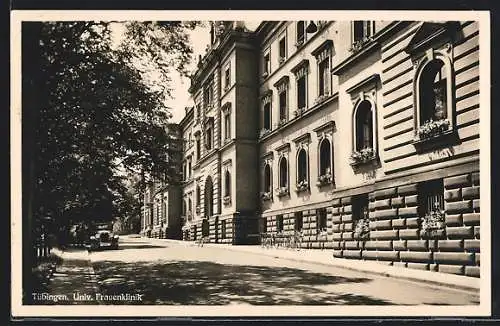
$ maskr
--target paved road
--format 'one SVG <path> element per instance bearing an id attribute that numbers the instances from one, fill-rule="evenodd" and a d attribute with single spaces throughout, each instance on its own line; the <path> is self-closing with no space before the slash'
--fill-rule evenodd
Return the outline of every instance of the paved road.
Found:
<path id="1" fill-rule="evenodd" d="M 195 247 L 184 243 L 167 242 L 142 238 L 121 237 L 119 250 L 92 252 L 90 256 L 92 265 L 97 275 L 100 293 L 104 295 L 121 294 L 142 294 L 141 301 L 113 300 L 112 296 L 100 303 L 111 304 L 169 304 L 192 305 L 249 304 L 258 305 L 312 305 L 316 304 L 341 305 L 414 305 L 422 304 L 439 305 L 470 305 L 479 303 L 479 294 L 348 270 L 324 265 L 294 261 L 249 253 L 231 251 L 223 248 L 205 247 Z"/>

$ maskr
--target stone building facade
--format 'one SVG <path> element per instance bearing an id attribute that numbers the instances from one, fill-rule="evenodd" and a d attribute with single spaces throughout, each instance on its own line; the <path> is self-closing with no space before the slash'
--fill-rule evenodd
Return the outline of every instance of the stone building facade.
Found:
<path id="1" fill-rule="evenodd" d="M 406 21 L 274 21 L 261 23 L 255 31 L 249 31 L 239 22 L 216 22 L 212 28 L 212 43 L 206 55 L 201 59 L 191 85 L 195 106 L 181 123 L 194 140 L 191 164 L 191 183 L 184 183 L 184 196 L 190 198 L 194 212 L 185 233 L 185 239 L 195 239 L 205 234 L 211 243 L 258 243 L 260 233 L 285 233 L 302 232 L 304 248 L 329 248 L 334 257 L 378 261 L 404 267 L 479 277 L 480 255 L 479 110 L 479 27 L 476 21 L 411 22 Z"/>

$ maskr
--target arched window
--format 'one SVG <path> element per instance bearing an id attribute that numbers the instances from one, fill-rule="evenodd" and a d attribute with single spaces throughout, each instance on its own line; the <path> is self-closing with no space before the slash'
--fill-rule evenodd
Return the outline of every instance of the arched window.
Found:
<path id="1" fill-rule="evenodd" d="M 212 177 L 208 176 L 205 183 L 204 197 L 205 205 L 205 216 L 208 217 L 213 215 L 213 186 Z"/>
<path id="2" fill-rule="evenodd" d="M 420 110 L 419 114 L 420 120 L 420 126 L 431 120 L 435 121 L 445 119 L 447 118 L 447 79 L 445 65 L 443 61 L 439 59 L 435 59 L 428 62 L 422 69 L 419 79 L 419 96 Z"/>
<path id="3" fill-rule="evenodd" d="M 355 150 L 358 151 L 368 148 L 374 149 L 373 138 L 373 133 L 374 129 L 373 122 L 373 108 L 371 102 L 367 100 L 363 100 L 356 108 L 355 117 Z"/>
<path id="4" fill-rule="evenodd" d="M 288 166 L 287 159 L 284 157 L 282 157 L 279 164 L 279 170 L 280 174 L 279 183 L 280 187 L 288 187 Z"/>
<path id="5" fill-rule="evenodd" d="M 190 197 L 188 200 L 188 215 L 191 215 L 192 213 L 192 201 Z"/>
<path id="6" fill-rule="evenodd" d="M 201 190 L 199 184 L 196 188 L 196 203 L 198 206 L 201 205 Z"/>
<path id="7" fill-rule="evenodd" d="M 321 141 L 320 145 L 319 156 L 320 156 L 319 160 L 320 164 L 319 169 L 320 173 L 318 174 L 321 176 L 328 175 L 332 175 L 333 173 L 332 162 L 332 153 L 330 141 L 326 138 L 325 138 Z"/>
<path id="8" fill-rule="evenodd" d="M 271 168 L 269 164 L 266 164 L 264 168 L 264 191 L 267 192 L 271 192 Z"/>
<path id="9" fill-rule="evenodd" d="M 305 149 L 300 149 L 298 153 L 297 160 L 297 181 L 298 183 L 309 180 L 308 179 L 308 173 L 307 154 Z"/>
<path id="10" fill-rule="evenodd" d="M 229 171 L 227 170 L 225 173 L 225 194 L 224 192 L 225 197 L 229 197 L 231 194 L 231 175 Z"/>

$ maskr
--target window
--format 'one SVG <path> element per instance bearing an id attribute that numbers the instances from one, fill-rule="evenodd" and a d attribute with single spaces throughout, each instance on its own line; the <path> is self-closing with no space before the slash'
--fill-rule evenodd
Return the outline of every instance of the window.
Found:
<path id="1" fill-rule="evenodd" d="M 197 138 L 196 141 L 196 154 L 197 160 L 199 160 L 201 156 L 201 147 L 200 143 L 201 143 L 199 138 Z"/>
<path id="2" fill-rule="evenodd" d="M 306 26 L 305 21 L 298 21 L 296 25 L 296 42 L 297 46 L 298 46 L 302 45 L 305 41 L 305 28 Z"/>
<path id="3" fill-rule="evenodd" d="M 211 150 L 212 148 L 213 137 L 212 136 L 212 130 L 209 126 L 206 130 L 206 136 L 205 145 L 207 150 Z"/>
<path id="4" fill-rule="evenodd" d="M 283 188 L 288 187 L 288 170 L 287 159 L 284 157 L 283 156 L 280 160 L 279 167 L 280 174 L 279 183 L 280 187 Z"/>
<path id="5" fill-rule="evenodd" d="M 447 78 L 445 66 L 443 60 L 435 59 L 426 64 L 421 71 L 419 78 L 419 109 L 420 126 L 432 120 L 437 121 L 442 120 L 447 118 Z"/>
<path id="6" fill-rule="evenodd" d="M 186 180 L 187 178 L 186 168 L 186 164 L 184 162 L 183 167 L 183 180 Z"/>
<path id="7" fill-rule="evenodd" d="M 221 223 L 221 239 L 225 239 L 226 237 L 226 220 L 222 220 Z"/>
<path id="8" fill-rule="evenodd" d="M 199 184 L 196 188 L 196 200 L 197 206 L 200 206 L 201 204 L 201 190 Z"/>
<path id="9" fill-rule="evenodd" d="M 305 109 L 307 106 L 306 101 L 307 103 L 306 92 L 307 94 L 306 80 L 306 76 L 304 75 L 297 80 L 297 97 L 298 109 Z"/>
<path id="10" fill-rule="evenodd" d="M 271 70 L 270 53 L 268 52 L 264 55 L 263 60 L 263 76 L 266 76 L 270 74 Z"/>
<path id="11" fill-rule="evenodd" d="M 318 208 L 320 209 L 316 209 L 317 229 L 319 231 L 326 231 L 327 227 L 327 213 L 326 208 Z"/>
<path id="12" fill-rule="evenodd" d="M 365 220 L 369 218 L 369 214 L 368 195 L 366 194 L 363 194 L 355 196 L 352 199 L 352 208 L 353 220 L 356 221 L 361 220 Z"/>
<path id="13" fill-rule="evenodd" d="M 276 231 L 279 233 L 283 232 L 284 226 L 283 219 L 283 215 L 277 215 L 276 218 Z"/>
<path id="14" fill-rule="evenodd" d="M 327 58 L 319 63 L 319 95 L 329 95 L 330 93 L 330 75 L 329 62 L 329 58 Z"/>
<path id="15" fill-rule="evenodd" d="M 287 56 L 286 41 L 286 36 L 284 36 L 280 39 L 279 44 L 279 64 L 281 64 L 285 62 Z"/>
<path id="16" fill-rule="evenodd" d="M 299 183 L 308 181 L 308 169 L 307 154 L 305 149 L 300 149 L 298 153 L 297 160 L 297 182 Z"/>
<path id="17" fill-rule="evenodd" d="M 325 138 L 321 141 L 320 145 L 320 149 L 319 151 L 320 155 L 319 164 L 320 162 L 319 171 L 319 175 L 322 176 L 328 175 L 332 175 L 333 168 L 332 165 L 332 152 L 331 145 L 330 141 L 326 138 Z"/>
<path id="18" fill-rule="evenodd" d="M 210 84 L 205 87 L 204 90 L 203 99 L 204 97 L 204 103 L 205 109 L 206 111 L 210 109 L 213 101 L 213 86 L 211 82 Z"/>
<path id="19" fill-rule="evenodd" d="M 286 89 L 279 93 L 279 107 L 280 121 L 286 121 L 287 119 L 287 93 Z"/>
<path id="20" fill-rule="evenodd" d="M 188 200 L 188 213 L 187 211 L 188 218 L 191 216 L 192 212 L 192 201 L 190 197 Z M 190 195 L 191 197 L 191 194 Z"/>
<path id="21" fill-rule="evenodd" d="M 231 195 L 231 175 L 229 171 L 226 171 L 225 174 L 225 189 L 224 196 L 226 197 L 230 197 Z"/>
<path id="22" fill-rule="evenodd" d="M 418 188 L 419 216 L 423 217 L 429 215 L 431 212 L 438 211 L 440 212 L 444 210 L 444 193 L 443 180 L 439 179 L 418 184 Z"/>
<path id="23" fill-rule="evenodd" d="M 271 192 L 272 185 L 271 174 L 271 168 L 269 164 L 266 164 L 264 168 L 264 192 Z"/>
<path id="24" fill-rule="evenodd" d="M 373 136 L 374 131 L 373 120 L 373 110 L 371 102 L 367 100 L 363 100 L 356 108 L 355 117 L 355 150 L 358 151 L 369 148 L 370 149 L 374 149 Z"/>
<path id="25" fill-rule="evenodd" d="M 225 140 L 229 140 L 231 137 L 231 118 L 230 113 L 226 113 L 224 116 L 225 132 L 224 136 Z"/>
<path id="26" fill-rule="evenodd" d="M 373 21 L 354 21 L 353 24 L 353 43 L 365 40 L 367 38 L 373 35 L 374 30 L 373 29 Z"/>
<path id="27" fill-rule="evenodd" d="M 259 223 L 259 227 L 260 233 L 267 233 L 267 218 L 263 217 L 264 218 L 260 218 Z"/>
<path id="28" fill-rule="evenodd" d="M 192 174 L 192 171 L 191 158 L 188 161 L 188 179 L 190 179 Z"/>
<path id="29" fill-rule="evenodd" d="M 297 231 L 301 231 L 303 227 L 303 212 L 301 211 L 299 212 L 295 212 L 294 215 L 294 229 Z"/>
<path id="30" fill-rule="evenodd" d="M 231 79 L 231 75 L 230 77 L 231 72 L 230 71 L 230 66 L 228 66 L 225 71 L 225 79 L 224 77 L 225 82 L 224 89 L 226 90 L 230 87 Z"/>
<path id="31" fill-rule="evenodd" d="M 269 102 L 264 105 L 263 122 L 263 129 L 267 130 L 271 130 L 271 103 Z"/>

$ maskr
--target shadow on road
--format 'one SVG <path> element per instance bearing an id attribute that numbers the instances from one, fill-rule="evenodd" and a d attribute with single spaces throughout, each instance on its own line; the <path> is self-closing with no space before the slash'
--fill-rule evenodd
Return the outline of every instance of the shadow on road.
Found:
<path id="1" fill-rule="evenodd" d="M 355 278 L 316 273 L 294 268 L 222 264 L 202 261 L 144 262 L 125 263 L 104 261 L 93 264 L 100 284 L 100 293 L 105 294 L 135 293 L 144 294 L 142 302 L 124 302 L 108 301 L 107 304 L 161 304 L 184 305 L 222 305 L 236 302 L 257 305 L 323 305 L 327 304 L 350 305 L 384 305 L 393 303 L 367 296 L 325 291 L 322 287 L 329 285 L 344 283 L 365 283 L 372 280 L 365 278 Z"/>

